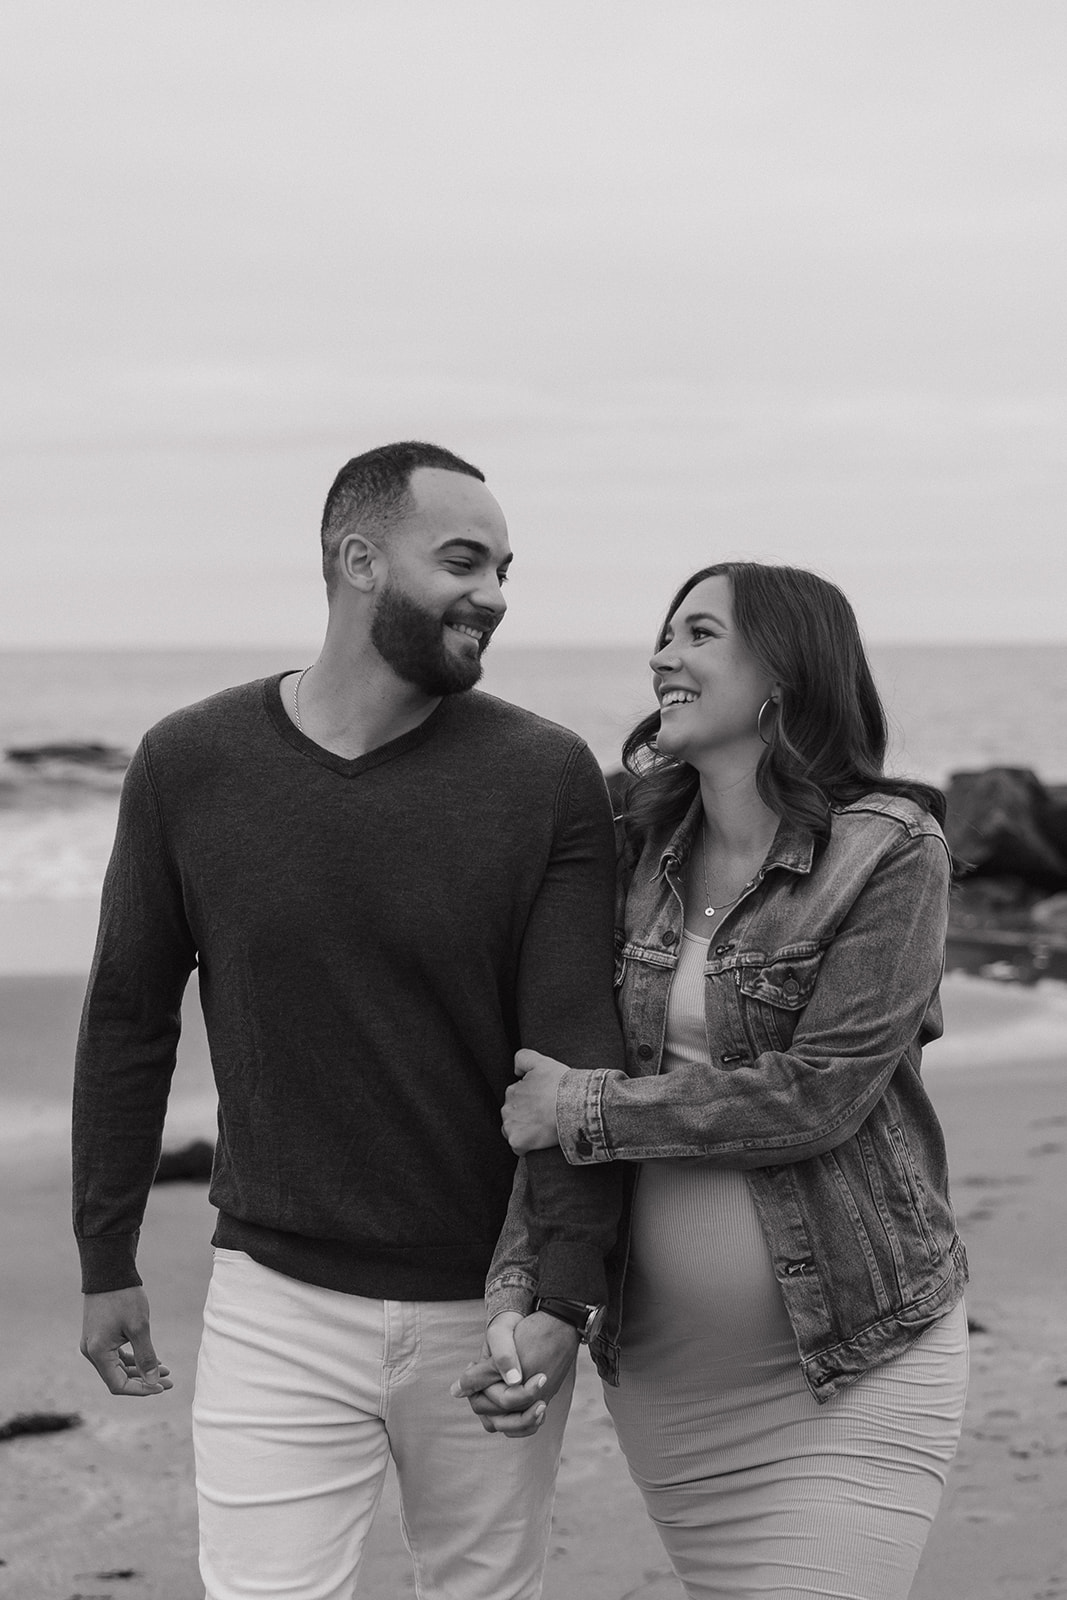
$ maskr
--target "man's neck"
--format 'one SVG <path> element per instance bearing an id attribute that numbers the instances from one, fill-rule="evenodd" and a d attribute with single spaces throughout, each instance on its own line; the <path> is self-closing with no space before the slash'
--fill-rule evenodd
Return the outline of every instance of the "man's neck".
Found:
<path id="1" fill-rule="evenodd" d="M 293 674 L 282 681 L 281 694 L 286 712 L 303 733 L 321 747 L 345 759 L 355 759 L 414 730 L 424 722 L 440 704 L 440 697 L 431 696 L 396 675 L 369 644 L 365 650 L 343 648 L 328 638 L 318 659 L 301 674 Z"/>

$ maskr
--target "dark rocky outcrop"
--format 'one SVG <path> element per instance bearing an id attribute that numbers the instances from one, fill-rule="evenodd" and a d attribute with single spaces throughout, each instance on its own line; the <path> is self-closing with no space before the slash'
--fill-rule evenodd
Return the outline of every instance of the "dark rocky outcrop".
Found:
<path id="1" fill-rule="evenodd" d="M 1067 889 L 1067 809 L 1055 793 L 1048 790 L 1031 770 L 1021 768 L 996 767 L 977 772 L 953 773 L 947 795 L 946 837 L 961 871 L 988 877 L 1017 879 L 1023 884 L 1048 893 Z"/>
<path id="2" fill-rule="evenodd" d="M 33 1434 L 40 1434 L 64 1431 L 80 1426 L 83 1422 L 79 1413 L 32 1412 L 30 1413 L 19 1413 L 0 1425 L 0 1441 Z"/>
<path id="3" fill-rule="evenodd" d="M 129 753 L 122 748 L 95 741 L 71 741 L 7 748 L 4 753 L 7 759 L 22 766 L 38 767 L 54 763 L 70 764 L 110 771 L 124 771 L 130 760 Z"/>
<path id="4" fill-rule="evenodd" d="M 30 807 L 40 804 L 51 808 L 76 806 L 87 793 L 113 794 L 119 790 L 130 759 L 129 751 L 98 741 L 64 741 L 6 748 L 0 761 L 0 807 Z"/>
<path id="5" fill-rule="evenodd" d="M 983 771 L 954 773 L 950 780 L 945 831 L 956 862 L 958 875 L 951 902 L 948 953 L 948 966 L 1028 983 L 1045 976 L 1067 979 L 1067 788 L 1045 786 L 1030 769 L 998 767 Z"/>

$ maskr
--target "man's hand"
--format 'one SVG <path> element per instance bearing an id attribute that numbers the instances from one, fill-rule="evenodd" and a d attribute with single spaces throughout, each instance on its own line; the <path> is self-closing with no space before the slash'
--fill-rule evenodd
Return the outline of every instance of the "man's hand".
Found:
<path id="1" fill-rule="evenodd" d="M 450 1390 L 455 1398 L 466 1397 L 486 1430 L 514 1438 L 529 1437 L 538 1430 L 550 1402 L 572 1367 L 578 1346 L 577 1332 L 559 1319 L 537 1311 L 523 1318 L 517 1313 L 500 1313 L 489 1325 L 487 1332 L 488 1354 L 479 1362 L 471 1364 Z"/>
<path id="2" fill-rule="evenodd" d="M 161 1393 L 173 1387 L 168 1368 L 159 1363 L 151 1341 L 148 1299 L 142 1287 L 131 1288 L 85 1296 L 81 1353 L 94 1365 L 108 1389 L 116 1395 L 143 1397 Z"/>
<path id="3" fill-rule="evenodd" d="M 556 1117 L 556 1098 L 559 1082 L 569 1069 L 562 1063 L 529 1049 L 522 1049 L 516 1053 L 515 1070 L 521 1081 L 507 1088 L 502 1116 L 504 1133 L 515 1154 L 559 1145 Z"/>

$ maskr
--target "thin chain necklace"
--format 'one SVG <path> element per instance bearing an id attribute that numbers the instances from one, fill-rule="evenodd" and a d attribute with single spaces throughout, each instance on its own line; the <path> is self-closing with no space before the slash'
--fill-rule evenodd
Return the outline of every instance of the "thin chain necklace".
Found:
<path id="1" fill-rule="evenodd" d="M 314 664 L 310 664 L 299 672 L 294 690 L 294 718 L 297 729 L 303 733 L 302 725 L 299 708 L 299 694 L 301 685 L 305 676 Z"/>
<path id="2" fill-rule="evenodd" d="M 701 831 L 701 854 L 706 904 L 704 911 L 705 917 L 710 918 L 736 904 L 744 894 L 752 885 L 754 880 L 750 879 L 734 898 L 716 906 L 711 903 L 706 860 L 706 827 L 702 822 Z"/>

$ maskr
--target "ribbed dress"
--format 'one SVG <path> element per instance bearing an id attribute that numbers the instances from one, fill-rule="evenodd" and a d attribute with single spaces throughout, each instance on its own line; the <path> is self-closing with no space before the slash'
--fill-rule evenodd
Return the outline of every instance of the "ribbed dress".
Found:
<path id="1" fill-rule="evenodd" d="M 627 1462 L 688 1595 L 705 1600 L 773 1596 L 777 1600 L 905 1600 L 958 1442 L 967 1380 L 966 1317 L 961 1303 L 906 1351 L 820 1405 L 808 1390 L 757 1212 L 743 1173 L 698 1159 L 643 1162 L 636 1187 L 631 1254 L 624 1291 L 620 1384 L 604 1391 Z M 671 989 L 662 1071 L 708 1059 L 703 990 L 707 941 L 686 931 Z"/>

